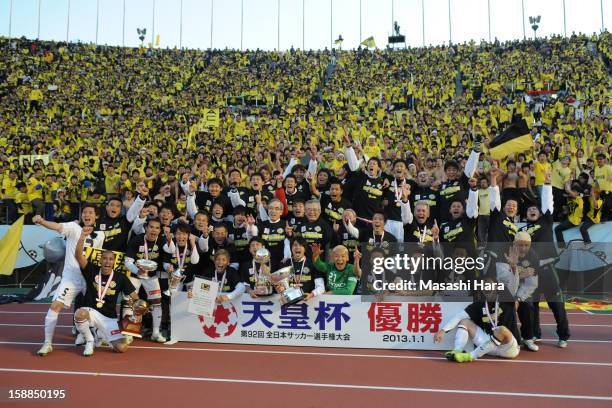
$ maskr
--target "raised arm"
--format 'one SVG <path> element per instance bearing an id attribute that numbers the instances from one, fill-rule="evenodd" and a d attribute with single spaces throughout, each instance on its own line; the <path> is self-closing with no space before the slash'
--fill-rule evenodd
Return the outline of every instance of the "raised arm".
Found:
<path id="1" fill-rule="evenodd" d="M 133 223 L 138 216 L 140 212 L 144 206 L 150 190 L 146 186 L 145 182 L 140 182 L 137 187 L 138 195 L 128 210 L 126 216 L 127 222 Z"/>
<path id="2" fill-rule="evenodd" d="M 490 171 L 491 184 L 489 188 L 490 198 L 490 205 L 491 211 L 501 211 L 501 198 L 499 188 L 497 184 L 497 176 L 499 171 L 496 167 L 492 167 Z"/>
<path id="3" fill-rule="evenodd" d="M 83 227 L 76 246 L 75 253 L 75 257 L 81 269 L 84 269 L 87 265 L 87 258 L 85 257 L 84 250 L 85 239 L 93 232 L 93 227 Z"/>
<path id="4" fill-rule="evenodd" d="M 468 178 L 472 178 L 476 170 L 479 158 L 479 151 L 475 150 L 477 149 L 476 146 L 471 152 L 465 167 L 464 169 L 464 173 Z M 478 150 L 479 148 L 480 150 L 479 144 L 478 143 Z"/>
<path id="5" fill-rule="evenodd" d="M 551 180 L 551 176 L 550 171 L 546 171 L 545 178 L 545 183 L 542 188 L 541 205 L 541 210 L 542 214 L 546 214 L 548 212 L 553 215 L 554 207 L 554 202 L 553 198 Z"/>
<path id="6" fill-rule="evenodd" d="M 36 215 L 32 218 L 32 222 L 37 225 L 40 225 L 48 229 L 56 231 L 61 233 L 62 231 L 62 225 L 59 223 L 54 222 L 45 220 L 42 216 L 38 215 Z"/>
<path id="7" fill-rule="evenodd" d="M 478 202 L 478 192 L 476 188 L 477 184 L 477 180 L 473 177 L 468 181 L 470 189 L 466 206 L 466 217 L 474 219 L 478 217 L 478 209 L 479 211 Z"/>

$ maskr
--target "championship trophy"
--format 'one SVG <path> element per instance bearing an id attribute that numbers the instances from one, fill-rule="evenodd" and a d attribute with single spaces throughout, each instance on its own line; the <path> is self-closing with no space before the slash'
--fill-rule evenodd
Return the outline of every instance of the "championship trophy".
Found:
<path id="1" fill-rule="evenodd" d="M 300 286 L 291 286 L 290 280 L 294 280 L 294 269 L 291 265 L 278 270 L 271 274 L 271 280 L 277 292 L 280 296 L 280 301 L 281 305 L 292 305 L 301 301 L 306 297 Z"/>
<path id="2" fill-rule="evenodd" d="M 172 296 L 179 288 L 183 281 L 185 280 L 186 276 L 183 272 L 182 268 L 176 268 L 173 272 L 169 274 L 168 289 L 164 291 L 164 295 L 168 296 Z"/>
<path id="3" fill-rule="evenodd" d="M 140 259 L 136 261 L 136 266 L 140 269 L 146 271 L 147 273 L 152 272 L 157 270 L 158 265 L 155 261 L 147 259 Z"/>
<path id="4" fill-rule="evenodd" d="M 151 310 L 149 303 L 144 300 L 140 299 L 133 301 L 129 301 L 132 299 L 128 297 L 128 303 L 131 303 L 131 306 L 133 313 L 132 315 L 127 315 L 121 320 L 122 334 L 140 338 L 142 337 L 141 332 L 142 320 L 142 316 Z"/>
<path id="5" fill-rule="evenodd" d="M 270 257 L 270 253 L 266 248 L 261 248 L 257 250 L 253 259 L 253 267 L 256 279 L 254 291 L 257 296 L 268 296 L 273 294 L 273 288 L 269 278 L 271 269 Z"/>

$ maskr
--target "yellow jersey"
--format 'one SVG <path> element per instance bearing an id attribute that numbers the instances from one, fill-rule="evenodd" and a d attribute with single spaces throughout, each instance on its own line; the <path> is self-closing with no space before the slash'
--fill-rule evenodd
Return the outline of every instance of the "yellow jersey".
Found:
<path id="1" fill-rule="evenodd" d="M 36 177 L 30 177 L 27 184 L 28 184 L 28 190 L 29 200 L 31 201 L 37 199 L 43 199 L 43 192 L 44 184 L 41 180 L 40 182 Z"/>
<path id="2" fill-rule="evenodd" d="M 568 208 L 569 212 L 568 219 L 574 226 L 578 225 L 582 222 L 583 214 L 584 203 L 582 197 L 579 196 L 575 198 L 568 201 Z"/>
<path id="3" fill-rule="evenodd" d="M 552 187 L 563 190 L 566 182 L 570 181 L 571 175 L 571 169 L 569 166 L 565 167 L 558 161 L 557 161 L 552 165 L 551 180 Z"/>
<path id="4" fill-rule="evenodd" d="M 544 184 L 545 177 L 545 173 L 547 170 L 551 170 L 551 164 L 547 162 L 543 163 L 537 161 L 534 163 L 535 173 L 535 184 L 536 186 L 540 186 Z"/>
<path id="5" fill-rule="evenodd" d="M 594 178 L 602 192 L 612 192 L 612 182 L 609 180 L 612 176 L 612 166 L 609 164 L 605 164 L 603 167 L 595 166 L 594 171 Z"/>
<path id="6" fill-rule="evenodd" d="M 17 181 L 17 179 L 10 179 L 9 177 L 5 177 L 2 182 L 2 188 L 3 194 L 2 198 L 7 199 L 12 199 L 14 200 L 16 195 L 18 191 L 16 187 Z"/>

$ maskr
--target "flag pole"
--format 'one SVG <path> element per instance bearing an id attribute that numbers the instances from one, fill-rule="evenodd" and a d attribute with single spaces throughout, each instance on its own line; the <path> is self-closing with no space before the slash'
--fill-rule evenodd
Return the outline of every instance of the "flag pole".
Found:
<path id="1" fill-rule="evenodd" d="M 37 31 L 37 39 L 40 39 L 40 34 L 41 16 L 41 0 L 38 0 L 38 6 Z"/>
<path id="2" fill-rule="evenodd" d="M 210 48 L 212 51 L 213 43 L 213 24 L 214 6 L 214 0 L 211 0 L 211 11 L 210 30 Z"/>
<path id="3" fill-rule="evenodd" d="M 180 31 L 179 44 L 179 48 L 182 49 L 182 45 L 183 29 L 183 0 L 180 0 Z"/>
<path id="4" fill-rule="evenodd" d="M 362 40 L 362 0 L 359 0 L 359 41 L 361 44 Z"/>
<path id="5" fill-rule="evenodd" d="M 330 51 L 333 47 L 333 0 L 330 0 Z"/>
<path id="6" fill-rule="evenodd" d="M 95 42 L 97 46 L 98 44 L 99 24 L 99 7 L 100 5 L 99 0 L 97 0 L 96 3 L 96 37 Z M 40 2 L 40 0 L 39 0 L 39 4 Z"/>
<path id="7" fill-rule="evenodd" d="M 422 12 L 422 44 L 424 48 L 425 46 L 425 21 L 424 16 L 425 18 L 424 4 L 424 0 L 421 0 Z"/>
<path id="8" fill-rule="evenodd" d="M 68 42 L 69 36 L 70 17 L 70 10 L 71 2 L 72 1 L 68 0 L 67 17 L 66 36 L 66 42 Z"/>
<path id="9" fill-rule="evenodd" d="M 243 49 L 243 32 L 244 14 L 244 0 L 241 0 L 241 35 L 240 46 L 241 52 Z"/>
<path id="10" fill-rule="evenodd" d="M 151 36 L 152 34 L 152 47 L 155 47 L 155 0 L 152 0 L 152 30 Z"/>
<path id="11" fill-rule="evenodd" d="M 122 26 L 122 46 L 125 46 L 125 25 L 126 7 L 126 0 L 123 0 L 123 7 Z"/>

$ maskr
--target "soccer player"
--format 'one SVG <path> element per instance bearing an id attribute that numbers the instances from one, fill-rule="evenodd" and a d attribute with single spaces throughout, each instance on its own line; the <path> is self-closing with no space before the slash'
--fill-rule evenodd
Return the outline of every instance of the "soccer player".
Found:
<path id="1" fill-rule="evenodd" d="M 291 259 L 281 263 L 281 267 L 293 266 L 293 278 L 291 284 L 292 286 L 301 287 L 303 291 L 307 296 L 306 300 L 325 292 L 325 285 L 324 278 L 314 266 L 311 260 L 306 256 L 308 247 L 306 241 L 302 238 L 294 238 L 291 244 Z"/>
<path id="2" fill-rule="evenodd" d="M 406 162 L 402 159 L 397 159 L 393 165 L 393 180 L 388 188 L 385 192 L 384 198 L 385 220 L 385 230 L 389 231 L 394 236 L 398 242 L 403 242 L 404 238 L 404 231 L 401 213 L 402 186 L 406 183 L 406 175 L 407 167 Z"/>
<path id="3" fill-rule="evenodd" d="M 304 239 L 308 245 L 317 244 L 324 248 L 331 241 L 332 233 L 332 227 L 321 216 L 321 203 L 316 199 L 312 199 L 307 201 L 305 206 L 306 220 L 294 234 Z"/>
<path id="4" fill-rule="evenodd" d="M 286 224 L 280 219 L 283 211 L 283 204 L 279 199 L 273 198 L 268 204 L 266 211 L 261 212 L 262 220 L 257 226 L 258 233 L 271 255 L 272 270 L 277 270 L 281 260 L 290 258 L 290 246 L 286 229 Z"/>
<path id="5" fill-rule="evenodd" d="M 376 157 L 369 158 L 366 171 L 359 171 L 359 162 L 352 146 L 346 147 L 346 156 L 351 172 L 355 172 L 350 177 L 349 181 L 352 185 L 352 189 L 353 193 L 352 198 L 353 207 L 358 217 L 366 219 L 371 219 L 375 210 L 382 207 L 383 196 L 389 182 L 382 173 L 380 159 Z"/>
<path id="6" fill-rule="evenodd" d="M 497 178 L 500 173 L 499 169 L 495 166 L 490 169 L 491 185 L 489 188 L 490 194 L 490 221 L 488 233 L 488 241 L 497 243 L 512 242 L 518 230 L 518 226 L 514 222 L 514 218 L 518 212 L 518 200 L 515 198 L 509 198 L 505 203 L 502 212 L 502 206 L 500 193 Z"/>
<path id="7" fill-rule="evenodd" d="M 136 290 L 126 275 L 114 270 L 115 259 L 116 255 L 111 251 L 105 250 L 102 254 L 99 268 L 86 260 L 83 250 L 86 240 L 93 231 L 93 227 L 83 227 L 79 237 L 73 254 L 80 268 L 86 284 L 86 289 L 83 306 L 75 312 L 74 319 L 77 329 L 86 341 L 83 356 L 91 356 L 94 352 L 94 338 L 90 329 L 91 324 L 107 340 L 115 352 L 125 352 L 128 347 L 128 343 L 122 335 L 118 325 L 116 309 L 117 300 L 120 293 L 132 300 L 137 300 L 138 296 Z"/>
<path id="8" fill-rule="evenodd" d="M 229 252 L 223 249 L 219 249 L 214 256 L 214 267 L 206 270 L 203 273 L 203 277 L 212 281 L 219 282 L 219 293 L 216 300 L 219 303 L 230 301 L 238 297 L 245 292 L 247 284 L 244 283 L 238 271 L 234 268 L 230 266 L 230 256 Z"/>
<path id="9" fill-rule="evenodd" d="M 457 243 L 466 244 L 470 252 L 474 252 L 476 241 L 475 231 L 478 215 L 478 193 L 476 188 L 477 182 L 476 178 L 472 178 L 468 181 L 470 188 L 466 205 L 462 200 L 456 199 L 451 203 L 449 211 L 451 217 L 440 225 L 440 241 L 447 243 Z"/>
<path id="10" fill-rule="evenodd" d="M 161 223 L 159 219 L 155 218 L 147 221 L 144 235 L 136 235 L 132 236 L 128 245 L 124 261 L 126 269 L 130 271 L 132 275 L 129 278 L 137 293 L 142 285 L 146 292 L 148 302 L 152 304 L 153 308 L 152 313 L 152 320 L 153 332 L 150 340 L 163 343 L 167 340 L 160 334 L 160 328 L 162 315 L 161 300 L 162 296 L 158 274 L 162 269 L 162 249 L 167 242 L 171 242 L 170 235 L 160 237 L 161 227 Z M 136 262 L 142 259 L 154 261 L 158 263 L 158 269 L 154 271 L 146 271 L 137 266 Z M 133 311 L 129 308 L 124 306 L 123 311 L 124 315 L 129 315 Z"/>
<path id="11" fill-rule="evenodd" d="M 527 208 L 526 217 L 527 222 L 521 229 L 531 236 L 532 242 L 539 244 L 537 250 L 541 257 L 537 294 L 534 298 L 533 306 L 534 310 L 534 341 L 540 340 L 541 332 L 539 317 L 539 293 L 543 294 L 553 314 L 557 324 L 557 334 L 559 338 L 557 345 L 561 348 L 567 347 L 570 336 L 569 324 L 558 277 L 554 268 L 554 262 L 557 256 L 553 241 L 553 219 L 552 215 L 554 210 L 550 171 L 545 173 L 545 182 L 542 188 L 541 209 L 536 205 L 532 205 Z"/>
<path id="12" fill-rule="evenodd" d="M 457 200 L 465 201 L 467 197 L 468 185 L 468 180 L 473 177 L 478 161 L 481 144 L 479 138 L 474 142 L 474 147 L 471 152 L 462 174 L 457 178 L 457 174 L 459 171 L 459 164 L 453 160 L 448 160 L 444 165 L 444 171 L 446 175 L 446 180 L 440 185 L 439 192 L 439 217 L 442 222 L 447 221 L 450 216 L 450 205 Z"/>
<path id="13" fill-rule="evenodd" d="M 45 338 L 43 346 L 38 350 L 37 355 L 44 356 L 52 351 L 52 341 L 59 313 L 64 308 L 69 308 L 78 294 L 85 292 L 85 282 L 81 273 L 79 264 L 75 256 L 75 249 L 83 227 L 95 227 L 97 219 L 97 209 L 94 205 L 84 204 L 81 213 L 81 222 L 56 223 L 44 220 L 41 216 L 33 216 L 33 223 L 58 232 L 66 237 L 66 252 L 61 281 L 55 293 L 53 300 L 45 318 Z M 105 234 L 87 229 L 91 232 L 84 239 L 84 247 L 102 248 Z"/>
<path id="14" fill-rule="evenodd" d="M 359 228 L 347 225 L 347 229 L 352 236 L 363 243 L 367 243 L 368 247 L 375 246 L 379 246 L 383 248 L 388 248 L 390 243 L 394 243 L 398 242 L 394 235 L 385 229 L 386 224 L 385 211 L 381 209 L 374 211 L 371 225 L 366 226 Z"/>
<path id="15" fill-rule="evenodd" d="M 103 249 L 107 249 L 113 251 L 124 251 L 128 241 L 128 235 L 132 227 L 132 224 L 140 212 L 144 207 L 149 191 L 144 182 L 138 183 L 138 196 L 130 207 L 125 216 L 121 216 L 122 202 L 117 196 L 113 196 L 108 199 L 105 209 L 107 213 L 99 220 L 99 230 L 104 232 L 105 238 Z"/>
<path id="16" fill-rule="evenodd" d="M 163 268 L 168 274 L 168 285 L 170 282 L 170 275 L 176 270 L 181 270 L 183 275 L 186 276 L 185 283 L 192 282 L 196 267 L 200 261 L 200 255 L 198 251 L 196 240 L 196 236 L 190 233 L 190 227 L 184 223 L 180 222 L 176 224 L 173 241 L 170 237 L 166 237 L 167 244 L 163 245 L 163 251 L 165 252 Z M 178 290 L 182 290 L 179 286 Z"/>
<path id="17" fill-rule="evenodd" d="M 326 280 L 327 293 L 337 295 L 352 295 L 361 276 L 361 269 L 359 263 L 362 256 L 357 248 L 354 253 L 354 264 L 348 264 L 348 252 L 347 248 L 340 245 L 333 248 L 332 253 L 333 263 L 325 262 L 320 259 L 321 249 L 318 244 L 312 244 L 311 249 L 313 263 L 316 269 L 325 274 Z"/>
<path id="18" fill-rule="evenodd" d="M 442 342 L 446 334 L 456 328 L 453 350 L 446 353 L 447 359 L 461 363 L 473 361 L 487 354 L 509 359 L 516 358 L 520 352 L 517 340 L 518 332 L 516 325 L 514 302 L 500 302 L 497 291 L 483 291 L 483 299 L 473 303 L 451 318 L 446 324 L 433 338 L 436 343 Z M 465 352 L 465 346 L 470 338 L 476 348 L 470 352 Z M 495 280 L 489 277 L 484 281 L 493 284 Z"/>

